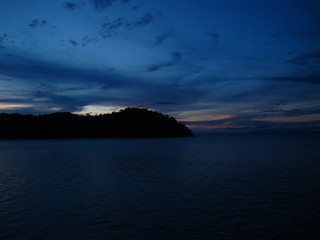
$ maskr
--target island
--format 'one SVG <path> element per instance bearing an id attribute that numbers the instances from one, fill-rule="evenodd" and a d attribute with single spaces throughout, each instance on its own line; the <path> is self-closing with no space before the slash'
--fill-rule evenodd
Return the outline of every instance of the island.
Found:
<path id="1" fill-rule="evenodd" d="M 89 115 L 91 114 L 81 115 L 65 112 L 59 112 L 50 114 L 36 115 L 25 115 L 16 113 L 12 114 L 0 113 L 0 138 L 5 139 L 22 139 L 67 138 L 143 138 L 178 137 L 189 137 L 193 136 L 192 131 L 183 124 L 172 117 L 161 113 L 143 108 L 128 108 L 108 114 Z"/>

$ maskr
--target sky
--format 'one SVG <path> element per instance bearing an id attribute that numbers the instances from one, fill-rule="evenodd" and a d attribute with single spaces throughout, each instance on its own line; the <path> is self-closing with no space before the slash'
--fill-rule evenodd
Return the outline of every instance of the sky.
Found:
<path id="1" fill-rule="evenodd" d="M 94 114 L 107 113 L 128 107 L 140 107 L 152 109 L 172 116 L 197 132 L 212 132 L 320 130 L 320 0 L 128 0 L 0 0 L 0 113 L 43 114 L 54 112 L 90 113 Z"/>

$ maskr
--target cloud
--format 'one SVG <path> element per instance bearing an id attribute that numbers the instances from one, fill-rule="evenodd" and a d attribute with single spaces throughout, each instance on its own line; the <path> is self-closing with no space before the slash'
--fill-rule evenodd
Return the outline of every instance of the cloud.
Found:
<path id="1" fill-rule="evenodd" d="M 300 38 L 304 38 L 314 40 L 319 40 L 320 38 L 320 32 L 318 31 L 296 31 L 298 32 L 294 32 L 294 36 Z"/>
<path id="2" fill-rule="evenodd" d="M 6 60 L 8 61 L 0 61 L 0 70 L 1 74 L 10 77 L 21 79 L 28 79 L 31 81 L 47 81 L 53 83 L 68 81 L 70 82 L 74 81 L 81 82 L 103 82 L 107 81 L 112 82 L 117 82 L 110 79 L 120 79 L 114 72 L 107 71 L 90 69 L 74 67 L 69 66 L 62 63 L 57 63 L 46 61 L 43 59 L 34 59 L 29 57 L 25 57 L 14 55 Z"/>
<path id="3" fill-rule="evenodd" d="M 69 111 L 77 109 L 77 103 L 74 102 L 72 97 L 66 95 L 64 96 L 60 94 L 56 87 L 53 88 L 48 85 L 43 84 L 36 81 L 30 81 L 21 80 L 13 78 L 9 78 L 10 82 L 3 82 L 3 77 L 0 77 L 0 89 L 1 94 L 0 101 L 0 107 L 1 111 L 10 112 L 30 113 L 34 113 L 38 114 L 39 112 L 43 113 L 47 112 L 60 110 Z"/>
<path id="4" fill-rule="evenodd" d="M 78 42 L 73 40 L 69 40 L 68 42 L 74 46 L 77 46 L 79 43 Z"/>
<path id="5" fill-rule="evenodd" d="M 148 13 L 141 17 L 137 20 L 133 21 L 129 21 L 128 19 L 121 17 L 115 19 L 115 20 L 107 22 L 103 22 L 101 25 L 100 30 L 100 34 L 104 39 L 125 34 L 135 29 L 135 28 L 144 27 L 148 25 L 154 21 L 156 16 L 152 14 Z"/>
<path id="6" fill-rule="evenodd" d="M 53 111 L 81 111 L 84 107 L 89 105 L 110 106 L 138 106 L 153 107 L 164 110 L 168 108 L 176 108 L 175 103 L 179 104 L 192 102 L 195 96 L 196 90 L 192 90 L 182 87 L 177 87 L 169 81 L 161 84 L 136 76 L 127 77 L 116 71 L 111 71 L 98 70 L 82 67 L 74 67 L 42 60 L 16 56 L 12 56 L 8 61 L 0 61 L 0 87 L 1 97 L 0 102 L 5 100 L 9 103 L 17 103 L 19 102 L 34 106 L 29 108 L 23 107 L 14 110 L 23 113 L 32 113 L 36 114 Z M 173 58 L 180 58 L 178 53 L 173 53 Z"/>
<path id="7" fill-rule="evenodd" d="M 103 38 L 113 37 L 114 35 L 119 34 L 120 31 L 130 30 L 127 28 L 128 29 L 124 29 L 125 26 L 131 26 L 131 24 L 124 20 L 126 19 L 122 18 L 117 18 L 117 19 L 111 22 L 106 22 L 101 25 L 101 29 L 100 32 Z"/>
<path id="8" fill-rule="evenodd" d="M 109 7 L 114 4 L 114 3 L 118 1 L 124 4 L 126 4 L 130 3 L 130 0 L 91 0 L 89 1 L 93 1 L 94 8 L 99 11 L 101 11 Z"/>
<path id="9" fill-rule="evenodd" d="M 151 105 L 174 105 L 178 103 L 174 102 L 166 101 L 161 101 L 159 102 L 155 102 Z"/>
<path id="10" fill-rule="evenodd" d="M 220 36 L 220 34 L 211 32 L 209 32 L 205 34 L 207 35 L 213 40 L 214 44 L 217 44 L 215 45 L 219 44 Z"/>
<path id="11" fill-rule="evenodd" d="M 165 67 L 169 67 L 174 65 L 181 61 L 182 57 L 180 53 L 176 52 L 173 52 L 171 56 L 171 60 L 160 64 L 156 64 L 149 66 L 147 70 L 149 71 L 147 72 L 154 72 L 159 70 Z"/>
<path id="12" fill-rule="evenodd" d="M 37 19 L 33 19 L 35 20 L 32 20 L 30 24 L 28 24 L 29 27 L 34 28 L 40 27 L 44 26 L 47 22 L 46 20 Z"/>
<path id="13" fill-rule="evenodd" d="M 292 58 L 286 61 L 293 64 L 302 65 L 308 65 L 312 63 L 315 63 L 320 64 L 320 52 L 318 51 L 314 51 L 316 52 L 313 52 L 302 54 L 296 57 Z"/>
<path id="14" fill-rule="evenodd" d="M 103 10 L 109 7 L 115 2 L 118 0 L 93 0 L 94 8 L 99 11 Z"/>
<path id="15" fill-rule="evenodd" d="M 267 118 L 266 117 L 264 121 L 263 118 L 259 119 L 256 115 L 239 115 L 232 117 L 228 117 L 223 119 L 207 121 L 186 121 L 185 124 L 196 131 L 200 132 L 204 131 L 209 132 L 265 132 L 282 131 L 284 132 L 296 130 L 305 131 L 311 131 L 320 130 L 320 120 L 314 120 L 306 121 L 308 118 L 308 114 L 304 117 L 290 118 L 283 117 L 275 118 Z"/>
<path id="16" fill-rule="evenodd" d="M 303 82 L 311 84 L 319 85 L 320 83 L 320 76 L 307 76 L 303 77 L 278 77 L 264 78 L 264 80 L 281 81 L 288 81 L 299 82 Z"/>
<path id="17" fill-rule="evenodd" d="M 275 32 L 277 33 L 273 33 L 271 36 L 271 38 L 274 38 L 272 39 L 277 38 L 283 35 L 285 33 L 283 32 Z"/>
<path id="18" fill-rule="evenodd" d="M 0 43 L 2 43 L 8 40 L 9 38 L 8 34 L 4 34 L 0 36 Z"/>
<path id="19" fill-rule="evenodd" d="M 295 117 L 307 115 L 319 114 L 320 112 L 320 106 L 306 106 L 304 107 L 300 107 L 293 109 L 283 111 L 283 110 L 278 112 L 278 116 Z"/>
<path id="20" fill-rule="evenodd" d="M 76 2 L 67 1 L 69 2 L 65 2 L 61 5 L 65 8 L 72 11 L 80 9 L 84 7 L 84 3 L 83 2 L 79 3 L 74 3 Z"/>
<path id="21" fill-rule="evenodd" d="M 156 37 L 155 44 L 154 42 L 153 47 L 156 47 L 160 45 L 168 39 L 173 36 L 173 31 L 169 31 L 169 32 L 164 33 Z"/>
<path id="22" fill-rule="evenodd" d="M 140 2 L 138 3 L 133 6 L 132 7 L 133 10 L 136 10 L 140 8 L 143 4 L 144 3 Z"/>
<path id="23" fill-rule="evenodd" d="M 149 24 L 154 21 L 155 17 L 153 14 L 147 13 L 138 20 L 136 21 L 134 25 L 137 26 L 144 26 Z"/>
<path id="24" fill-rule="evenodd" d="M 13 41 L 14 36 L 9 36 L 9 35 L 5 33 L 5 34 L 0 35 L 0 50 L 5 49 L 6 49 L 6 48 L 5 44 L 9 42 L 14 43 L 14 39 Z"/>

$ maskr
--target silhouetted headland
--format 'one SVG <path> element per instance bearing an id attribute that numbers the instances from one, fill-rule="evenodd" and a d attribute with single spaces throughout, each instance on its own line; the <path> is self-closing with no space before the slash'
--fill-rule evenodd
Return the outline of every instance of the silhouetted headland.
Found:
<path id="1" fill-rule="evenodd" d="M 110 114 L 90 115 L 78 115 L 66 112 L 61 112 L 36 116 L 32 115 L 10 114 L 0 114 L 0 138 L 15 139 L 61 138 L 122 138 L 163 137 L 186 137 L 193 136 L 192 132 L 183 123 L 179 122 L 174 118 L 157 112 L 146 109 L 138 108 L 127 108 L 118 112 L 114 112 Z"/>

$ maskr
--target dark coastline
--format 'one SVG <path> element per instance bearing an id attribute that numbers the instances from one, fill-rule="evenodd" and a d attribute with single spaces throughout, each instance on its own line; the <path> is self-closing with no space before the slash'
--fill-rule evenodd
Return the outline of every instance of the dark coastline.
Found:
<path id="1" fill-rule="evenodd" d="M 189 137 L 194 135 L 183 123 L 178 122 L 175 118 L 153 111 L 147 109 L 137 108 L 127 108 L 118 112 L 114 112 L 110 114 L 90 115 L 78 115 L 66 112 L 62 112 L 36 116 L 32 115 L 12 114 L 0 114 L 0 139 L 55 139 L 78 138 L 150 138 L 173 137 Z"/>

